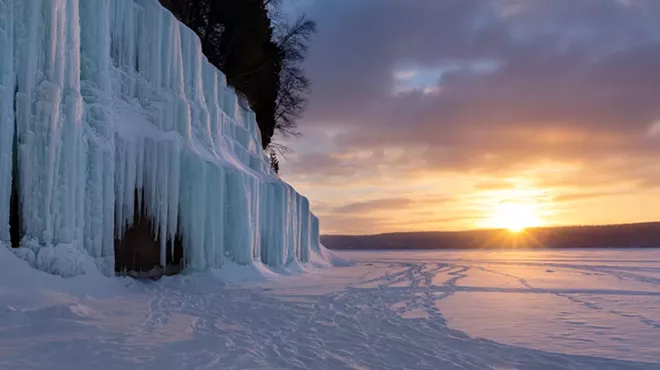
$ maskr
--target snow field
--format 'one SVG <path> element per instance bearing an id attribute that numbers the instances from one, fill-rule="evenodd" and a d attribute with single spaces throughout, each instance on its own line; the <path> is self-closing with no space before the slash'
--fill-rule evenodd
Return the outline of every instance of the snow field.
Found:
<path id="1" fill-rule="evenodd" d="M 240 265 L 227 261 L 223 269 L 166 277 L 156 282 L 93 275 L 62 278 L 31 269 L 5 248 L 0 248 L 0 369 L 67 369 L 71 368 L 120 369 L 433 369 L 576 369 L 660 369 L 660 355 L 657 351 L 660 289 L 657 281 L 647 279 L 660 269 L 659 251 L 578 251 L 560 257 L 534 252 L 520 252 L 524 259 L 506 257 L 506 252 L 475 254 L 468 252 L 396 252 L 342 253 L 337 256 L 354 263 L 343 263 L 341 267 L 317 269 L 308 264 L 301 275 L 298 267 L 270 269 L 260 264 Z M 567 271 L 593 273 L 595 269 L 621 280 L 620 287 L 594 286 L 603 275 L 584 275 L 584 279 Z M 560 279 L 564 284 L 538 289 L 537 285 L 565 273 L 573 280 Z M 473 272 L 487 281 L 477 286 L 465 283 Z M 627 279 L 630 268 L 638 267 L 637 280 Z M 321 262 L 337 258 L 321 249 L 325 255 Z M 483 266 L 492 273 L 486 276 L 479 275 Z"/>

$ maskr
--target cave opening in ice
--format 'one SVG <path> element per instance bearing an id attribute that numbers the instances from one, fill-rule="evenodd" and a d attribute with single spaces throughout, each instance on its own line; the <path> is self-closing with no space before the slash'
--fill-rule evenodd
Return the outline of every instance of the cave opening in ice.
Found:
<path id="1" fill-rule="evenodd" d="M 161 240 L 154 232 L 157 225 L 149 215 L 144 202 L 144 191 L 135 189 L 134 204 L 134 220 L 130 225 L 126 225 L 122 235 L 118 234 L 116 229 L 114 249 L 115 253 L 115 273 L 122 275 L 127 275 L 135 277 L 147 277 L 151 278 L 161 275 L 169 275 L 179 273 L 184 266 L 182 236 L 177 232 L 173 240 L 169 239 L 164 241 L 168 247 L 165 252 L 165 266 L 161 265 Z"/>

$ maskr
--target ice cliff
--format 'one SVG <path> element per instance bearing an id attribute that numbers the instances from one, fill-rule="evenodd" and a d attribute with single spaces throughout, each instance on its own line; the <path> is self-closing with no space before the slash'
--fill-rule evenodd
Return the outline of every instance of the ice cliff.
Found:
<path id="1" fill-rule="evenodd" d="M 138 209 L 143 209 L 150 221 L 153 238 L 159 242 L 161 265 L 178 239 L 186 266 L 195 270 L 222 266 L 227 260 L 240 264 L 263 263 L 273 267 L 310 260 L 310 253 L 319 252 L 319 221 L 309 210 L 309 201 L 273 174 L 261 148 L 260 133 L 253 114 L 226 83 L 224 75 L 205 60 L 197 35 L 180 23 L 155 0 L 0 0 L 0 241 L 9 242 L 12 195 L 17 199 L 19 221 L 22 244 L 36 255 L 24 257 L 37 265 L 60 249 L 86 251 L 106 273 L 114 262 L 115 246 L 135 222 Z"/>

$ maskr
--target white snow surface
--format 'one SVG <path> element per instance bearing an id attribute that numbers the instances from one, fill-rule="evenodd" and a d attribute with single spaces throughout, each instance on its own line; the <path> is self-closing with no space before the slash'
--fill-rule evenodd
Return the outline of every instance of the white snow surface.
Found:
<path id="1" fill-rule="evenodd" d="M 226 260 L 238 265 L 263 264 L 275 267 L 309 261 L 310 250 L 318 252 L 318 219 L 309 211 L 309 201 L 274 175 L 261 148 L 261 137 L 254 114 L 226 83 L 225 76 L 205 60 L 197 36 L 179 22 L 155 0 L 0 0 L 0 241 L 9 241 L 9 209 L 14 157 L 17 163 L 22 227 L 27 243 L 48 249 L 34 252 L 35 266 L 52 273 L 72 277 L 85 271 L 81 264 L 88 254 L 104 272 L 112 272 L 115 234 L 121 238 L 126 227 L 133 223 L 136 189 L 139 204 L 145 204 L 161 242 L 161 264 L 165 264 L 167 241 L 182 234 L 186 264 L 193 271 L 222 267 Z M 34 259 L 27 251 L 21 256 Z"/>
<path id="2" fill-rule="evenodd" d="M 65 279 L 35 270 L 0 245 L 0 369 L 308 369 L 660 369 L 660 250 L 523 251 L 519 252 L 379 252 L 327 254 L 320 261 L 344 259 L 342 266 L 318 269 L 311 264 L 304 265 L 304 275 L 294 269 L 268 274 L 253 272 L 256 267 L 231 265 L 230 279 L 242 276 L 241 282 L 226 282 L 221 270 L 212 269 L 144 282 L 98 274 Z"/>

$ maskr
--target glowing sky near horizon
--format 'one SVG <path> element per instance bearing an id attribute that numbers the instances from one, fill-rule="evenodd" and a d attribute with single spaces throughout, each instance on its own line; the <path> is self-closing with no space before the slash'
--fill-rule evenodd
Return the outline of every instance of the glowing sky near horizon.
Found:
<path id="1" fill-rule="evenodd" d="M 305 12 L 318 22 L 319 33 L 313 39 L 305 68 L 313 84 L 309 109 L 299 124 L 303 137 L 287 141 L 294 151 L 282 165 L 282 177 L 311 199 L 313 210 L 321 219 L 323 233 L 357 234 L 415 230 L 455 230 L 499 226 L 494 215 L 508 208 L 532 214 L 536 225 L 621 223 L 660 220 L 660 52 L 660 0 L 530 0 L 378 0 L 339 0 L 335 1 L 307 0 L 297 3 L 296 12 Z"/>

